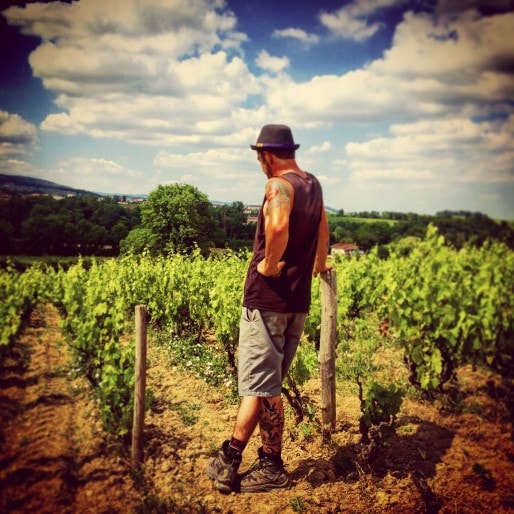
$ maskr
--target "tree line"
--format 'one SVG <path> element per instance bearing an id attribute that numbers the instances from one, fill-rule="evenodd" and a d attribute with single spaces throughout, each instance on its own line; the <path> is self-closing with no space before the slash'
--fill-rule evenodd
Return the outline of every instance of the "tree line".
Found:
<path id="1" fill-rule="evenodd" d="M 497 222 L 486 215 L 478 212 L 460 211 L 446 211 L 438 212 L 434 216 L 411 213 L 402 213 L 388 212 L 380 213 L 372 211 L 346 214 L 342 211 L 328 216 L 332 242 L 342 241 L 356 244 L 363 251 L 367 251 L 376 246 L 380 248 L 385 255 L 388 244 L 397 243 L 408 249 L 409 244 L 419 239 L 424 239 L 430 224 L 436 226 L 447 242 L 458 250 L 465 244 L 481 247 L 486 240 L 491 240 L 505 243 L 509 248 L 514 249 L 514 228 L 505 221 Z"/>
<path id="2" fill-rule="evenodd" d="M 188 251 L 196 244 L 206 251 L 211 247 L 230 247 L 236 249 L 251 246 L 255 226 L 248 225 L 243 202 L 235 202 L 230 205 L 213 206 L 205 195 L 192 186 L 179 184 L 159 186 L 143 204 L 120 204 L 113 198 L 87 194 L 58 199 L 48 195 L 23 196 L 15 195 L 0 202 L 0 255 L 109 256 L 131 252 L 136 253 L 146 249 L 155 255 L 179 251 Z"/>
<path id="3" fill-rule="evenodd" d="M 237 250 L 251 245 L 255 229 L 253 225 L 248 223 L 243 202 L 234 202 L 229 205 L 213 205 L 205 194 L 189 184 L 174 184 L 172 185 L 160 185 L 150 193 L 146 201 L 141 206 L 141 224 L 129 233 L 126 239 L 121 242 L 121 253 L 139 253 L 146 251 L 153 255 L 165 255 L 181 252 L 188 253 L 196 246 L 204 253 L 208 253 L 211 248 L 229 248 Z"/>
<path id="4" fill-rule="evenodd" d="M 159 185 L 142 204 L 120 204 L 117 199 L 89 194 L 59 199 L 44 195 L 24 197 L 16 195 L 0 202 L 0 238 L 2 255 L 109 256 L 146 251 L 153 255 L 163 255 L 188 251 L 197 246 L 205 253 L 214 248 L 251 248 L 255 227 L 248 219 L 242 202 L 214 206 L 205 194 L 189 184 Z M 502 242 L 514 249 L 514 229 L 506 222 L 498 222 L 481 213 L 444 211 L 432 216 L 409 213 L 379 213 L 374 211 L 346 214 L 342 211 L 328 215 L 332 244 L 339 242 L 355 243 L 363 252 L 377 246 L 387 257 L 387 247 L 392 243 L 403 245 L 406 250 L 417 240 L 424 238 L 429 224 L 435 225 L 448 242 L 459 249 L 467 242 L 479 247 L 488 239 Z"/>
<path id="5" fill-rule="evenodd" d="M 61 256 L 90 255 L 116 255 L 119 251 L 119 244 L 140 221 L 139 208 L 127 208 L 116 203 L 113 199 L 108 197 L 102 198 L 92 194 L 87 194 L 59 199 L 46 195 L 30 196 L 26 197 L 15 195 L 0 203 L 0 237 L 2 241 L 2 253 L 8 255 L 57 255 Z"/>

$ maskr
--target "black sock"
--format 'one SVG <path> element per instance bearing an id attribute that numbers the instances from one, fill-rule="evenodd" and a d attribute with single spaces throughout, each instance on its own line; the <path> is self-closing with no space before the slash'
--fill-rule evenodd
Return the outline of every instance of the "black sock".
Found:
<path id="1" fill-rule="evenodd" d="M 281 456 L 281 452 L 277 453 L 267 453 L 261 448 L 259 452 L 259 457 L 262 459 L 278 464 L 282 465 L 283 463 Z"/>
<path id="2" fill-rule="evenodd" d="M 233 437 L 232 437 L 228 447 L 230 447 L 240 453 L 242 453 L 246 447 L 247 443 L 239 440 Z"/>
<path id="3" fill-rule="evenodd" d="M 247 443 L 239 440 L 233 437 L 232 436 L 231 440 L 227 446 L 225 452 L 229 458 L 234 459 L 240 460 L 242 457 L 242 453 L 245 448 Z"/>

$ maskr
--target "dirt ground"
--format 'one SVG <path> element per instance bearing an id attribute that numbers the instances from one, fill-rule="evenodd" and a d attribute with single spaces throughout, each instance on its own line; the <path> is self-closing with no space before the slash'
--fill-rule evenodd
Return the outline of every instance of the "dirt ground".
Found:
<path id="1" fill-rule="evenodd" d="M 149 365 L 147 382 L 155 398 L 145 420 L 145 464 L 142 472 L 135 472 L 130 461 L 102 430 L 95 402 L 86 381 L 74 374 L 58 324 L 58 315 L 52 307 L 36 309 L 0 374 L 0 513 L 197 513 L 387 513 L 514 513 L 514 454 L 513 423 L 514 401 L 512 387 L 497 377 L 465 368 L 459 372 L 459 393 L 434 401 L 405 399 L 394 433 L 384 439 L 382 449 L 371 459 L 365 458 L 358 429 L 359 407 L 357 398 L 345 391 L 338 391 L 337 422 L 331 444 L 323 444 L 315 425 L 297 425 L 292 414 L 287 416 L 283 457 L 294 485 L 290 490 L 265 493 L 224 495 L 214 490 L 204 471 L 214 451 L 230 433 L 238 407 L 225 400 L 220 391 L 167 365 L 163 351 L 150 345 L 148 352 Z M 302 391 L 319 410 L 320 382 L 312 379 Z M 259 437 L 256 432 L 245 452 L 241 473 L 255 460 Z"/>

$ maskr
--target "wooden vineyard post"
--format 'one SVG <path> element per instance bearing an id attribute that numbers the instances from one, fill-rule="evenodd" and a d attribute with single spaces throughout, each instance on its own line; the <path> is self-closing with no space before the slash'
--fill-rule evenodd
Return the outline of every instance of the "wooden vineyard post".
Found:
<path id="1" fill-rule="evenodd" d="M 146 360 L 147 314 L 145 305 L 137 305 L 135 308 L 135 322 L 136 344 L 135 369 L 134 410 L 132 440 L 132 460 L 135 465 L 140 465 L 143 461 L 143 438 L 144 424 L 145 402 L 146 376 Z"/>
<path id="2" fill-rule="evenodd" d="M 335 355 L 336 326 L 337 312 L 337 294 L 336 273 L 335 269 L 331 269 L 321 274 L 321 324 L 319 357 L 321 380 L 321 390 L 322 434 L 324 442 L 330 442 L 332 432 L 335 427 L 336 411 Z"/>

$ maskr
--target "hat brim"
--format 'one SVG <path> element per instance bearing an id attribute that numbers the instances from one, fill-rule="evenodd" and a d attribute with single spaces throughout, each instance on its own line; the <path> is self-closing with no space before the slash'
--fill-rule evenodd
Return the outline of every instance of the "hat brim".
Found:
<path id="1" fill-rule="evenodd" d="M 251 149 L 254 150 L 266 150 L 271 149 L 269 150 L 278 149 L 298 149 L 300 146 L 300 144 L 287 145 L 287 144 L 258 143 L 257 145 L 250 145 Z"/>

